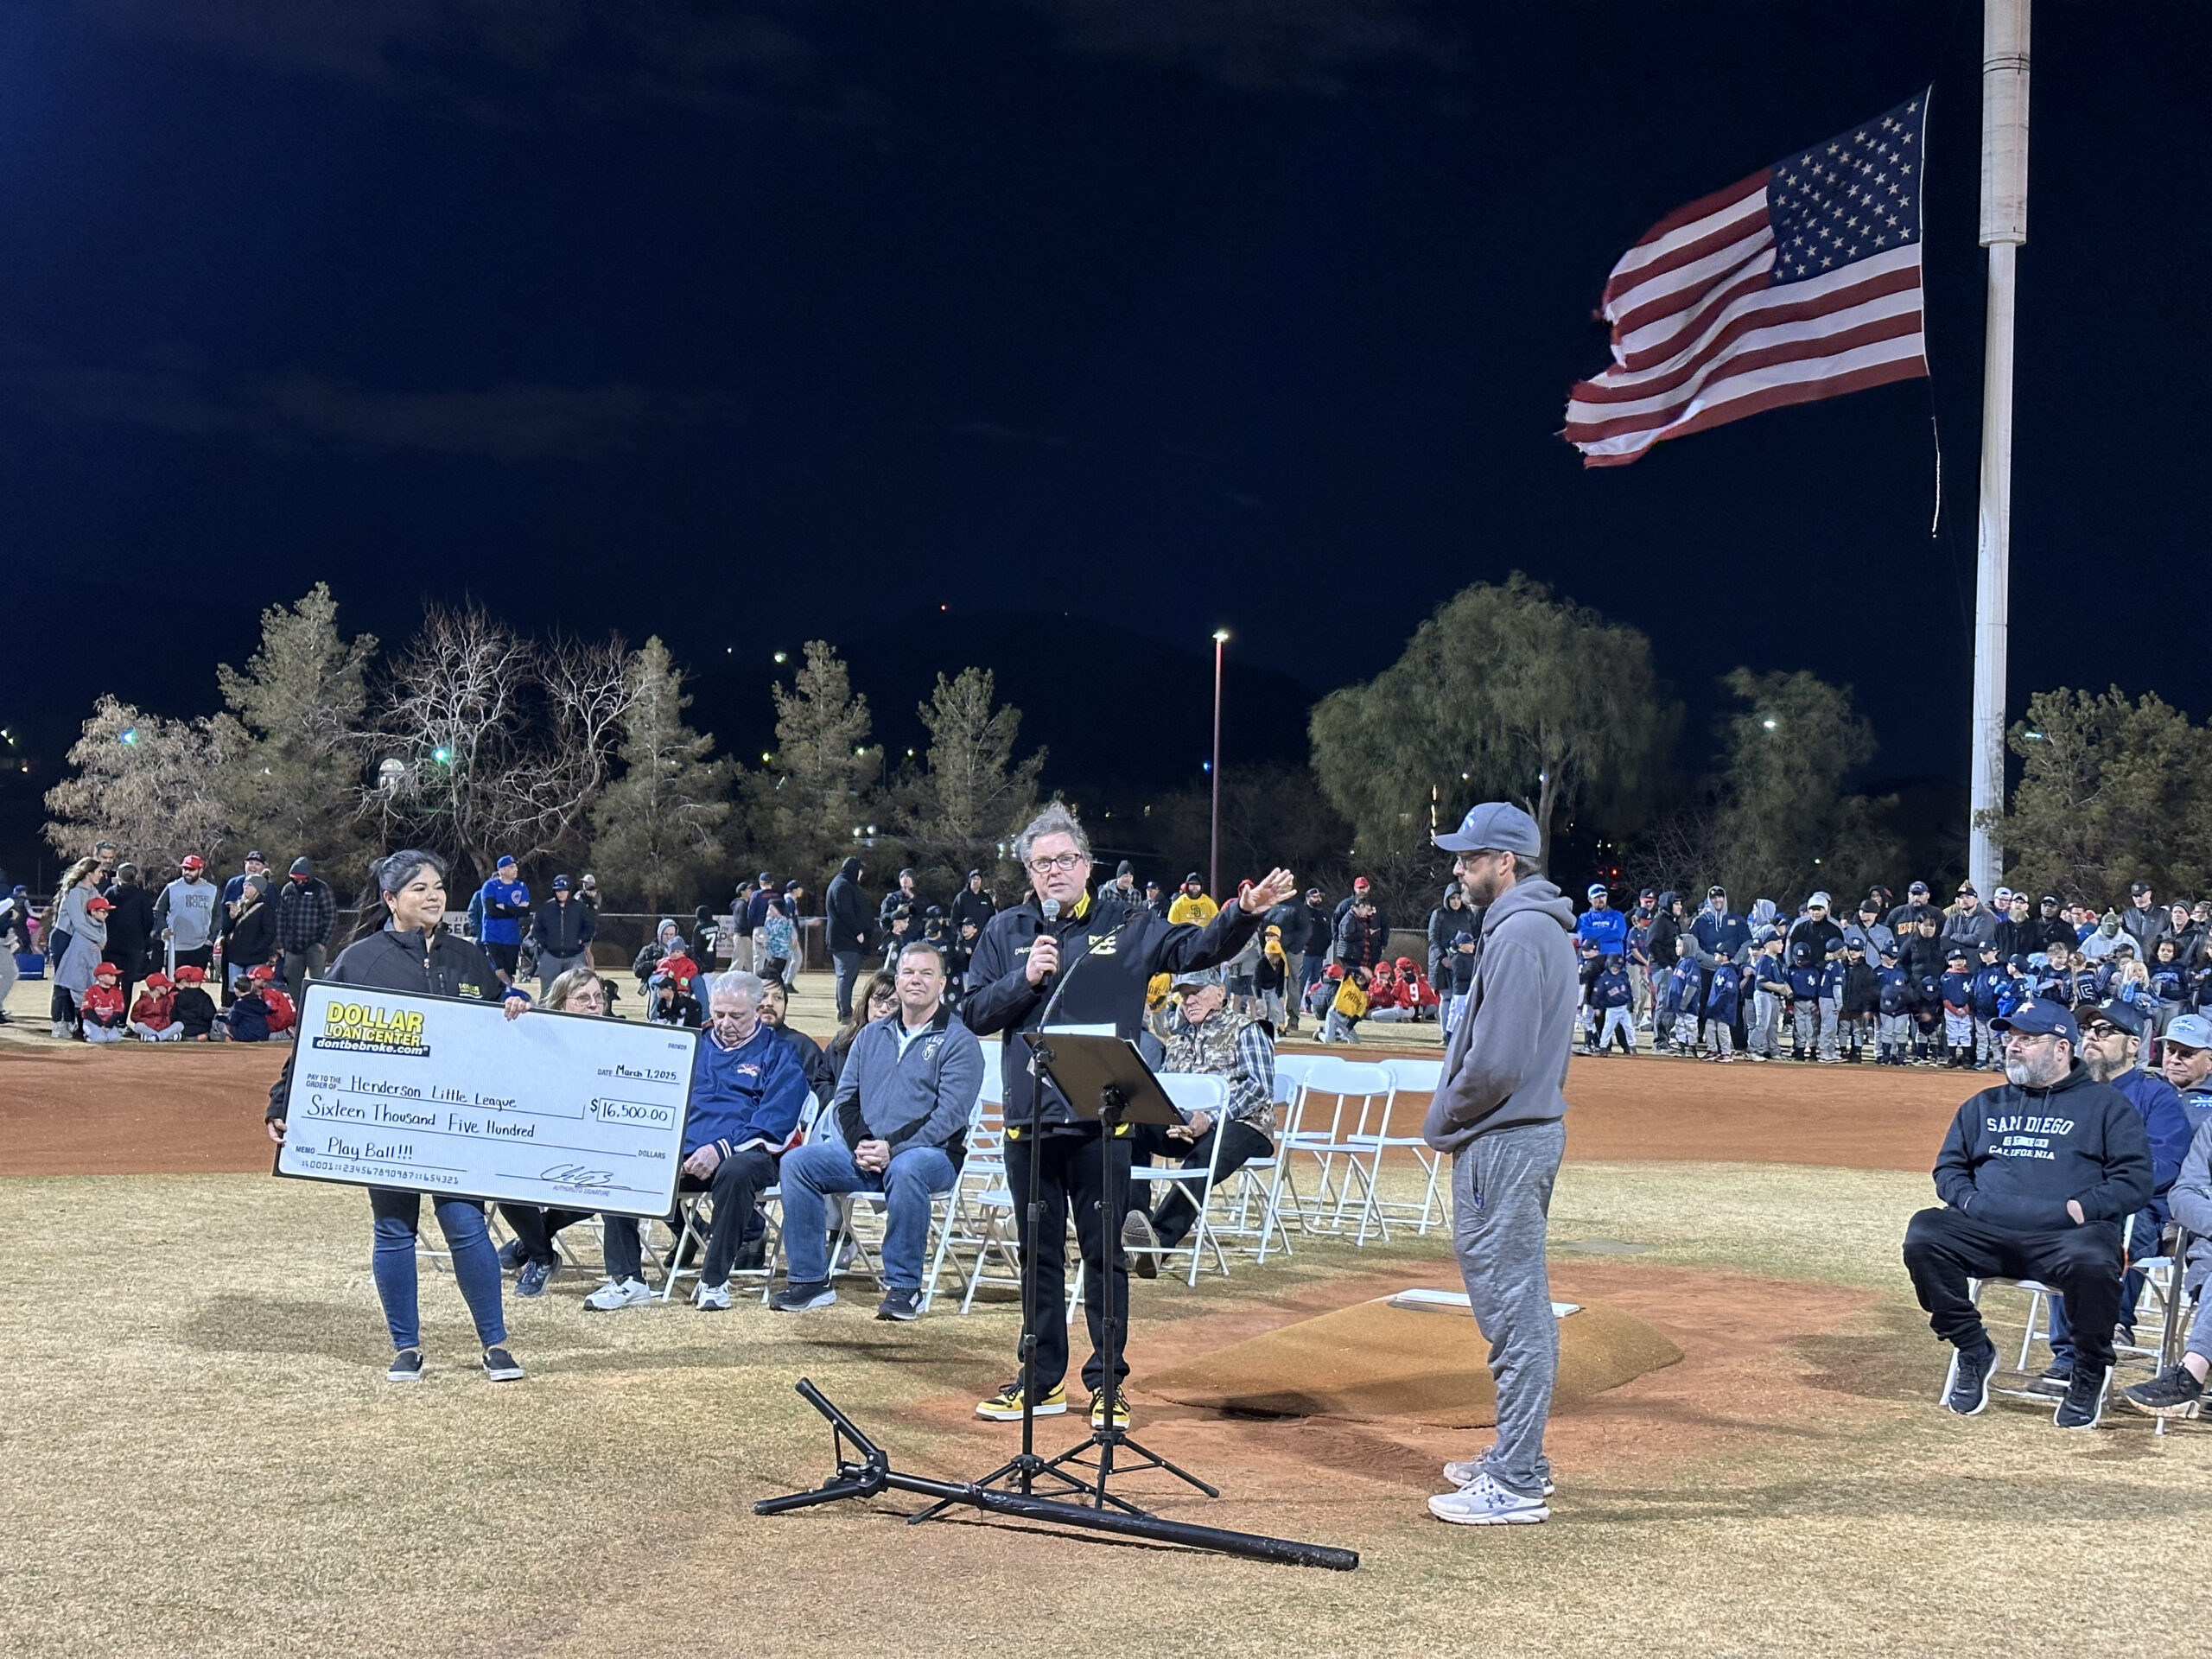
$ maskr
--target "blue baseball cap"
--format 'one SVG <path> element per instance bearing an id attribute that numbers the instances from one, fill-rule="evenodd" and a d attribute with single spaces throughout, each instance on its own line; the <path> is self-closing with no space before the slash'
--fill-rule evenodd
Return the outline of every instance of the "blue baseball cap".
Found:
<path id="1" fill-rule="evenodd" d="M 2018 1031 L 2024 1034 L 2054 1034 L 2063 1038 L 2077 1050 L 2081 1044 L 2080 1032 L 2072 1014 L 2061 1002 L 2040 998 L 2031 998 L 2020 1003 L 2011 1014 L 1999 1016 L 1990 1022 L 1993 1032 Z"/>
<path id="2" fill-rule="evenodd" d="M 1491 802 L 1478 804 L 1469 810 L 1456 832 L 1432 837 L 1438 849 L 1451 852 L 1502 851 L 1532 859 L 1540 855 L 1541 842 L 1538 828 L 1531 815 L 1508 803 Z"/>
<path id="3" fill-rule="evenodd" d="M 503 869 L 516 867 L 516 861 L 512 855 L 502 855 L 497 860 L 495 868 Z"/>
<path id="4" fill-rule="evenodd" d="M 567 891 L 570 889 L 570 880 L 564 874 L 560 874 L 554 877 L 551 885 L 553 891 Z"/>

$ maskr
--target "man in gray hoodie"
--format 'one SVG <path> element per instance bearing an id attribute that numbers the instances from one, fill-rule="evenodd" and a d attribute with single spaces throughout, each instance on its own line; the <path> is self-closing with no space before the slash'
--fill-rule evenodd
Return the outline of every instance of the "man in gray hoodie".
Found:
<path id="1" fill-rule="evenodd" d="M 1423 1128 L 1427 1145 L 1452 1155 L 1454 1243 L 1474 1317 L 1491 1342 L 1489 1361 L 1497 1389 L 1497 1445 L 1478 1458 L 1446 1465 L 1445 1475 L 1459 1490 L 1429 1500 L 1437 1518 L 1462 1525 L 1542 1522 L 1552 1482 L 1541 1446 L 1557 1369 L 1558 1338 L 1543 1254 L 1548 1205 L 1565 1144 L 1564 1093 L 1578 992 L 1572 905 L 1541 872 L 1539 829 L 1526 811 L 1501 802 L 1473 807 L 1456 832 L 1433 838 L 1438 848 L 1455 854 L 1454 872 L 1471 906 L 1482 914 L 1474 980 Z"/>

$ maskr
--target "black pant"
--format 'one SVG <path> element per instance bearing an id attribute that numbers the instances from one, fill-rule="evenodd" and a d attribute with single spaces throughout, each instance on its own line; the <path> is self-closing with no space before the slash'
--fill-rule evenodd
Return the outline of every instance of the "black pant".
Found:
<path id="1" fill-rule="evenodd" d="M 1217 1185 L 1255 1158 L 1265 1157 L 1273 1150 L 1270 1138 L 1246 1122 L 1217 1120 L 1205 1134 L 1191 1143 L 1167 1138 L 1166 1125 L 1137 1125 L 1133 1161 L 1149 1164 L 1154 1156 L 1178 1159 L 1185 1168 L 1205 1171 L 1217 1135 L 1226 1135 L 1214 1177 Z M 1164 1247 L 1173 1248 L 1185 1237 L 1197 1221 L 1205 1184 L 1204 1180 L 1160 1182 L 1168 1190 L 1150 1215 L 1154 1230 Z"/>
<path id="2" fill-rule="evenodd" d="M 756 1147 L 724 1158 L 705 1181 L 686 1174 L 680 1178 L 679 1191 L 711 1192 L 712 1216 L 701 1281 L 709 1287 L 722 1285 L 728 1279 L 747 1219 L 754 1213 L 760 1192 L 777 1181 L 777 1158 Z M 626 1217 L 609 1217 L 605 1234 L 605 1265 L 609 1276 L 619 1282 L 641 1277 L 641 1247 L 639 1229 Z M 680 1211 L 672 1211 L 666 1221 L 680 1235 L 683 1225 Z"/>
<path id="3" fill-rule="evenodd" d="M 559 1257 L 552 1236 L 570 1225 L 588 1218 L 589 1212 L 502 1203 L 498 1206 L 499 1214 L 524 1246 L 525 1261 L 556 1266 Z"/>
<path id="4" fill-rule="evenodd" d="M 1984 1225 L 1947 1206 L 1917 1211 L 1909 1225 L 1903 1252 L 1905 1265 L 1936 1335 L 1967 1351 L 1987 1340 L 1979 1312 L 1966 1296 L 1967 1278 L 2031 1278 L 2060 1293 L 2067 1300 L 2079 1360 L 2091 1369 L 2107 1369 L 2113 1362 L 2113 1334 L 2121 1300 L 2121 1233 L 2117 1223 L 2094 1222 L 2050 1231 L 2018 1231 Z"/>
<path id="5" fill-rule="evenodd" d="M 1096 1394 L 1103 1382 L 1104 1320 L 1108 1297 L 1127 1328 L 1128 1271 L 1119 1237 L 1121 1218 L 1125 1211 L 1131 1147 L 1128 1134 L 1114 1136 L 1108 1155 L 1109 1172 L 1102 1174 L 1099 1132 L 1087 1126 L 1080 1132 L 1046 1133 L 1039 1141 L 1026 1131 L 1008 1135 L 1005 1147 L 1009 1187 L 1015 1208 L 1020 1247 L 1035 1275 L 1036 1385 L 1040 1398 L 1065 1378 L 1068 1365 L 1065 1249 L 1065 1220 L 1071 1208 L 1084 1268 L 1084 1309 L 1092 1349 L 1083 1371 L 1084 1384 Z M 1044 1233 L 1032 1254 L 1027 1203 L 1033 1158 L 1036 1163 Z M 1126 1378 L 1128 1368 L 1122 1356 L 1116 1375 Z"/>
<path id="6" fill-rule="evenodd" d="M 212 967 L 213 949 L 212 943 L 192 950 L 178 949 L 175 954 L 175 967 L 194 966 L 205 970 Z"/>
<path id="7" fill-rule="evenodd" d="M 481 947 L 486 957 L 496 969 L 502 971 L 505 976 L 505 982 L 512 983 L 514 980 L 518 964 L 519 944 L 485 942 Z"/>

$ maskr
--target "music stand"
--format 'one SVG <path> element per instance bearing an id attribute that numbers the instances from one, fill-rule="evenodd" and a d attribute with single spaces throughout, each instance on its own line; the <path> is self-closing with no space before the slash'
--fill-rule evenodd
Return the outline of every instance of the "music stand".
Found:
<path id="1" fill-rule="evenodd" d="M 1041 1075 L 1051 1081 L 1077 1115 L 1100 1123 L 1101 1194 L 1111 1193 L 1116 1132 L 1122 1123 L 1179 1124 L 1183 1117 L 1133 1043 L 1118 1036 L 1024 1033 Z M 1089 1438 L 1044 1463 L 1044 1469 L 1063 1475 L 1065 1466 L 1090 1471 L 1095 1478 L 1083 1484 L 1096 1505 L 1110 1503 L 1133 1515 L 1146 1512 L 1107 1491 L 1118 1452 L 1135 1455 L 1120 1473 L 1160 1468 L 1212 1498 L 1220 1491 L 1135 1440 L 1115 1421 L 1126 1331 L 1126 1309 L 1116 1306 L 1111 1254 L 1118 1246 L 1119 1217 L 1107 1217 L 1101 1209 L 1101 1243 L 1107 1262 L 1102 1275 L 1105 1306 L 1100 1311 L 1104 1335 L 1103 1409 Z M 1096 1464 L 1082 1461 L 1095 1450 Z"/>

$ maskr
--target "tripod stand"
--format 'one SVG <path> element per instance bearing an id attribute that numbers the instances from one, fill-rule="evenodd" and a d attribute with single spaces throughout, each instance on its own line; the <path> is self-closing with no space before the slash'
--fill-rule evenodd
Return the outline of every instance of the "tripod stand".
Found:
<path id="1" fill-rule="evenodd" d="M 1033 1436 L 1036 1323 L 1034 1258 L 1044 1221 L 1039 1192 L 1040 1146 L 1033 1141 L 1029 1159 L 1027 1235 L 1031 1246 L 1023 1253 L 1023 1444 L 1020 1452 L 975 1483 L 986 1490 L 1007 1484 L 1027 1496 L 1040 1476 L 1102 1509 L 1109 1504 L 1132 1516 L 1147 1513 L 1108 1489 L 1114 1476 L 1160 1468 L 1211 1498 L 1220 1491 L 1134 1439 L 1116 1421 L 1122 1387 L 1120 1374 L 1126 1333 L 1126 1308 L 1117 1301 L 1110 1264 L 1103 1273 L 1103 1381 L 1090 1437 L 1048 1459 L 1035 1455 Z M 1025 1035 L 1040 1076 L 1049 1078 L 1078 1114 L 1099 1122 L 1101 1252 L 1110 1257 L 1117 1218 L 1104 1213 L 1113 1191 L 1116 1134 L 1124 1122 L 1176 1123 L 1181 1117 L 1133 1046 L 1119 1037 L 1085 1034 Z M 933 1517 L 947 1505 L 943 1501 L 912 1518 L 914 1524 Z"/>

